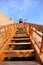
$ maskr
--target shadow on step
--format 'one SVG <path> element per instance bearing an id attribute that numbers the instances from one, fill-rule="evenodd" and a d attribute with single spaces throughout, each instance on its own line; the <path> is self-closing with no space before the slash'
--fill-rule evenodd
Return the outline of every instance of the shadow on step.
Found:
<path id="1" fill-rule="evenodd" d="M 5 57 L 4 61 L 36 61 L 35 57 L 11 57 L 10 59 L 7 57 Z"/>
<path id="2" fill-rule="evenodd" d="M 24 45 L 20 44 L 22 45 L 9 45 L 9 48 L 12 48 L 14 50 L 29 50 L 30 49 L 31 51 L 32 47 L 31 44 L 27 44 L 26 46 L 26 44 Z"/>
<path id="3" fill-rule="evenodd" d="M 27 43 L 31 41 L 29 40 L 22 40 L 24 41 L 20 40 L 11 40 L 12 44 L 13 42 L 17 43 L 21 42 L 22 43 L 27 42 Z"/>

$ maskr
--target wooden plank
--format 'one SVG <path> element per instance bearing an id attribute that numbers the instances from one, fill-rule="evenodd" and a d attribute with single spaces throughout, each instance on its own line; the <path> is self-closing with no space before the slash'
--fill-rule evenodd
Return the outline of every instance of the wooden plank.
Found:
<path id="1" fill-rule="evenodd" d="M 42 62 L 43 64 L 43 53 L 42 53 L 39 55 Z"/>
<path id="2" fill-rule="evenodd" d="M 4 51 L 5 55 L 5 56 L 10 57 L 30 57 L 35 56 L 35 54 L 31 52 L 34 52 L 34 50 L 15 50 L 13 51 Z"/>
<path id="3" fill-rule="evenodd" d="M 12 52 L 31 52 L 29 53 L 34 52 L 34 49 L 29 49 L 31 50 L 6 50 L 3 52 L 9 52 L 7 53 Z"/>
<path id="4" fill-rule="evenodd" d="M 10 44 L 13 45 L 18 45 L 23 44 L 23 45 L 27 44 L 31 44 L 31 42 L 23 43 L 16 43 L 12 42 L 14 43 L 8 43 L 10 46 Z"/>
<path id="5" fill-rule="evenodd" d="M 17 37 L 30 37 L 27 35 L 15 35 L 14 38 Z"/>
<path id="6" fill-rule="evenodd" d="M 16 36 L 27 36 L 29 34 L 15 34 L 14 38 Z"/>
<path id="7" fill-rule="evenodd" d="M 17 38 L 13 39 L 14 41 L 17 40 L 29 40 L 29 38 Z"/>
<path id="8" fill-rule="evenodd" d="M 4 62 L 0 62 L 0 65 L 42 65 L 36 61 L 15 61 L 11 62 L 7 61 L 7 63 L 5 60 Z"/>

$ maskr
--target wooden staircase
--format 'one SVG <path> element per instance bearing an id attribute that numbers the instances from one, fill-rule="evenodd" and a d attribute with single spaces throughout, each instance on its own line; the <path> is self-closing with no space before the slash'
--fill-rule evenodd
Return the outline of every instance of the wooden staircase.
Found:
<path id="1" fill-rule="evenodd" d="M 20 60 L 18 61 L 23 60 L 21 61 L 26 60 L 34 60 L 35 58 L 35 51 L 32 46 L 31 41 L 28 34 L 27 33 L 24 27 L 23 28 L 21 27 L 22 28 L 17 28 L 17 30 L 14 36 L 10 42 L 9 44 L 8 42 L 8 48 L 4 51 L 5 55 L 4 61 L 5 61 L 9 60 L 7 61 L 13 60 L 11 61 L 16 60 L 14 61 L 18 60 L 16 61 Z"/>

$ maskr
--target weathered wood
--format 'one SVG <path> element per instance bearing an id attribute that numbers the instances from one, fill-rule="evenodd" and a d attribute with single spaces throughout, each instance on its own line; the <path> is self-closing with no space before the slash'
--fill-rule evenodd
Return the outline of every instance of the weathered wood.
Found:
<path id="1" fill-rule="evenodd" d="M 14 38 L 16 39 L 12 39 L 15 40 L 29 40 L 29 38 Z"/>
<path id="2" fill-rule="evenodd" d="M 4 51 L 5 55 L 5 56 L 10 57 L 30 57 L 36 55 L 32 53 L 34 53 L 34 52 L 33 48 L 32 50 L 15 50 L 7 51 L 9 50 Z"/>
<path id="3" fill-rule="evenodd" d="M 43 54 L 43 37 L 42 35 L 42 40 L 41 47 L 41 51 Z"/>
<path id="4" fill-rule="evenodd" d="M 7 43 L 10 45 L 21 45 L 19 44 L 26 45 L 24 44 L 28 45 L 26 44 L 31 44 L 31 42 L 25 43 L 27 42 L 23 43 L 16 43 L 12 42 L 14 43 Z"/>

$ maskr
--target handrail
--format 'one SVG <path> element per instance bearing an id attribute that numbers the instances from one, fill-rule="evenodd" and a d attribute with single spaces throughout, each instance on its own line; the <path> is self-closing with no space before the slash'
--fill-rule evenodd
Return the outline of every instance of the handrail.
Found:
<path id="1" fill-rule="evenodd" d="M 36 31 L 32 29 L 32 31 L 33 31 L 42 38 L 42 35 L 41 35 Z"/>
<path id="2" fill-rule="evenodd" d="M 28 23 L 23 23 L 26 25 L 24 25 L 27 30 L 27 27 L 29 27 L 28 31 L 30 36 L 34 39 L 33 36 L 33 32 L 34 32 L 41 38 L 43 38 L 43 34 L 42 35 L 37 32 L 38 30 L 42 30 L 43 33 L 43 27 L 43 26 L 39 25 L 32 24 Z M 42 39 L 41 43 L 41 47 L 39 47 L 39 46 L 35 40 L 34 40 L 37 46 L 40 50 L 40 53 L 43 53 L 43 39 Z M 34 26 L 35 30 L 33 28 Z"/>
<path id="3" fill-rule="evenodd" d="M 40 28 L 36 26 L 33 26 L 31 25 L 31 26 L 29 24 L 30 38 L 33 43 L 32 43 L 34 47 L 34 48 L 36 50 L 37 56 L 35 56 L 39 58 L 38 61 L 40 61 L 40 63 L 42 63 L 43 64 L 43 33 L 42 34 L 41 36 L 37 31 L 38 31 L 38 29 L 41 29 L 42 31 L 43 32 L 43 27 Z M 41 46 L 40 46 L 40 49 L 39 46 L 36 41 L 33 39 L 33 32 L 35 32 L 40 37 L 42 38 L 42 40 L 41 40 Z M 36 30 L 33 30 L 33 27 L 35 27 Z M 36 27 L 38 28 L 36 29 Z M 32 26 L 32 27 L 31 26 Z"/>
<path id="4" fill-rule="evenodd" d="M 35 26 L 33 26 L 31 27 L 30 25 L 30 30 L 31 28 L 30 32 L 31 34 L 30 35 L 32 38 L 31 33 L 33 36 L 33 32 L 34 32 L 39 36 L 42 38 L 43 38 L 43 35 L 40 35 L 37 31 L 37 30 L 33 30 L 33 27 L 36 29 Z M 36 41 L 36 44 L 41 51 L 43 48 L 42 44 L 43 46 L 43 42 L 41 44 L 41 49 L 37 43 Z M 39 52 L 42 53 L 42 51 Z M 37 29 L 39 29 L 38 27 Z M 43 39 L 41 40 L 43 41 Z M 42 31 L 43 31 L 43 30 L 42 29 Z M 35 42 L 35 39 L 34 40 Z"/>
<path id="5" fill-rule="evenodd" d="M 1 43 L 1 49 L 8 39 L 14 35 L 13 33 L 15 33 L 16 30 L 16 25 L 15 24 L 11 24 L 6 26 L 2 26 L 2 27 L 0 27 L 0 34 L 3 34 L 3 32 L 6 33 L 4 38 L 0 37 L 2 39 L 2 41 L 0 40 L 0 43 Z M 14 30 L 13 29 L 11 29 L 11 26 L 14 28 Z M 13 33 L 12 33 L 12 30 L 13 30 Z M 11 34 L 12 33 L 12 34 Z"/>

